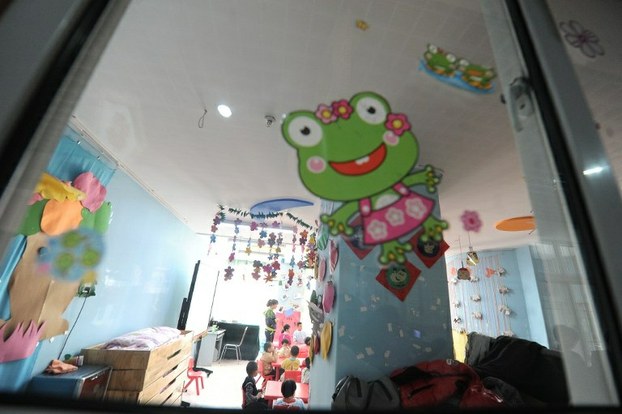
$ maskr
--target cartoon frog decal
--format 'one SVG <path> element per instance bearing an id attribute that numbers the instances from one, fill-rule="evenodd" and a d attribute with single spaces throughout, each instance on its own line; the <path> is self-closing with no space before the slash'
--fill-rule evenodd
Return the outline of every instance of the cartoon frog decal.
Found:
<path id="1" fill-rule="evenodd" d="M 449 77 L 453 76 L 456 69 L 456 58 L 453 54 L 445 52 L 444 50 L 432 44 L 428 44 L 427 49 L 424 53 L 424 60 L 427 67 L 439 75 Z"/>
<path id="2" fill-rule="evenodd" d="M 481 89 L 488 89 L 492 88 L 492 81 L 496 76 L 495 71 L 491 68 L 471 63 L 466 59 L 463 58 L 458 61 L 457 66 L 458 70 L 462 73 L 462 80 L 474 87 Z"/>
<path id="3" fill-rule="evenodd" d="M 371 92 L 362 92 L 355 95 L 349 100 L 339 100 L 330 105 L 320 104 L 315 112 L 302 110 L 290 113 L 282 123 L 282 133 L 286 141 L 297 150 L 299 174 L 303 183 L 309 191 L 322 198 L 343 203 L 331 215 L 323 214 L 320 221 L 328 226 L 330 234 L 352 236 L 354 232 L 352 223 L 360 214 L 363 233 L 363 242 L 367 245 L 381 245 L 380 263 L 387 264 L 391 262 L 405 263 L 405 253 L 412 250 L 412 244 L 398 240 L 423 226 L 424 231 L 421 238 L 424 242 L 430 238 L 439 242 L 448 222 L 436 218 L 431 214 L 435 204 L 433 199 L 414 192 L 411 187 L 421 185 L 433 194 L 440 179 L 433 167 L 428 165 L 421 170 L 413 171 L 419 156 L 418 144 L 407 118 L 404 114 L 393 113 L 387 101 L 378 94 Z"/>

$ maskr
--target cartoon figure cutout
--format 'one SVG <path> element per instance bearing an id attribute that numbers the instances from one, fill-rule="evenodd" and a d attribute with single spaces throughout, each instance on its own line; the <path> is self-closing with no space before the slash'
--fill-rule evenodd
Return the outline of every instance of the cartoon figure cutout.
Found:
<path id="1" fill-rule="evenodd" d="M 354 232 L 351 222 L 358 217 L 362 219 L 363 243 L 370 246 L 381 245 L 379 261 L 384 266 L 392 262 L 405 263 L 405 254 L 414 249 L 409 241 L 403 242 L 398 239 L 422 228 L 426 232 L 420 237 L 424 242 L 430 238 L 437 241 L 442 240 L 442 231 L 448 227 L 448 223 L 433 216 L 434 200 L 413 190 L 417 186 L 421 186 L 433 194 L 440 179 L 431 165 L 417 171 L 413 171 L 419 156 L 419 147 L 406 115 L 392 112 L 388 102 L 378 94 L 371 92 L 360 92 L 348 100 L 335 101 L 330 105 L 320 104 L 315 112 L 302 110 L 290 113 L 283 122 L 282 133 L 286 141 L 297 150 L 301 180 L 308 190 L 321 198 L 342 203 L 340 207 L 330 215 L 321 215 L 321 222 L 327 224 L 331 235 L 344 234 L 351 237 Z"/>

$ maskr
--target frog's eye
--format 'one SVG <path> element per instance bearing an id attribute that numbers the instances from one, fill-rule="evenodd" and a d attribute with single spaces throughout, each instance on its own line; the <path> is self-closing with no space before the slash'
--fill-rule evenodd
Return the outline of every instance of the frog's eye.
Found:
<path id="1" fill-rule="evenodd" d="M 438 49 L 435 45 L 431 44 L 429 44 L 427 48 L 430 52 L 435 54 L 436 52 L 437 54 Z"/>
<path id="2" fill-rule="evenodd" d="M 456 59 L 455 55 L 449 53 L 449 54 L 446 55 L 447 60 L 451 63 L 453 63 L 457 60 Z"/>
<path id="3" fill-rule="evenodd" d="M 459 64 L 462 66 L 467 66 L 469 65 L 469 61 L 463 58 L 464 59 L 460 59 Z"/>
<path id="4" fill-rule="evenodd" d="M 381 101 L 372 97 L 366 97 L 359 100 L 356 105 L 356 111 L 360 118 L 367 123 L 374 125 L 379 124 L 385 121 L 387 114 L 385 107 Z"/>
<path id="5" fill-rule="evenodd" d="M 322 128 L 318 122 L 310 117 L 306 116 L 301 116 L 292 120 L 288 126 L 288 131 L 290 139 L 296 144 L 302 147 L 311 147 L 317 145 L 321 140 L 323 135 Z"/>

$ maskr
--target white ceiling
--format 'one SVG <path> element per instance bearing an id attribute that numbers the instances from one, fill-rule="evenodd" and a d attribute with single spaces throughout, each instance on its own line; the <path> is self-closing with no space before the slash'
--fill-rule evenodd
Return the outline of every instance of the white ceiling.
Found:
<path id="1" fill-rule="evenodd" d="M 386 97 L 394 111 L 407 114 L 421 146 L 420 164 L 431 163 L 445 172 L 439 192 L 442 217 L 451 223 L 444 237 L 456 252 L 459 236 L 464 250 L 468 242 L 459 217 L 465 209 L 478 211 L 485 227 L 469 236 L 475 249 L 511 247 L 534 241 L 538 233 L 508 233 L 493 229 L 496 220 L 530 214 L 531 208 L 505 106 L 500 103 L 500 93 L 478 95 L 443 84 L 418 69 L 419 61 L 429 41 L 479 64 L 495 66 L 478 0 L 447 1 L 371 0 L 184 0 L 133 0 L 75 110 L 75 118 L 125 168 L 197 233 L 207 233 L 218 204 L 246 210 L 259 201 L 280 197 L 298 197 L 314 201 L 316 206 L 292 209 L 291 213 L 311 223 L 318 217 L 319 200 L 305 189 L 298 178 L 296 152 L 283 141 L 278 123 L 267 129 L 264 118 L 269 113 L 278 119 L 292 110 L 316 108 L 318 104 L 349 97 L 362 90 L 372 90 Z M 602 122 L 619 132 L 621 108 Z M 228 120 L 221 117 L 215 109 L 221 102 L 231 106 L 233 114 Z M 364 32 L 355 27 L 355 19 L 364 19 L 370 27 Z M 207 112 L 203 129 L 197 126 L 205 108 Z"/>

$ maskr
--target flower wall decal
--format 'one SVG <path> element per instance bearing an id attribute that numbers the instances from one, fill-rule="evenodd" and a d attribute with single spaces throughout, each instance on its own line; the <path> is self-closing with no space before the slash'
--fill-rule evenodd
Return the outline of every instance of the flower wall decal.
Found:
<path id="1" fill-rule="evenodd" d="M 590 30 L 584 28 L 582 24 L 574 20 L 571 20 L 567 22 L 560 22 L 559 26 L 563 34 L 564 39 L 572 46 L 580 49 L 583 54 L 588 57 L 594 58 L 598 55 L 604 55 L 605 53 L 603 48 L 599 43 L 599 39 L 597 35 Z"/>
<path id="2" fill-rule="evenodd" d="M 479 214 L 475 211 L 465 210 L 461 216 L 461 220 L 463 224 L 464 229 L 467 231 L 472 231 L 479 232 L 481 228 L 482 224 L 481 219 L 480 221 Z"/>

